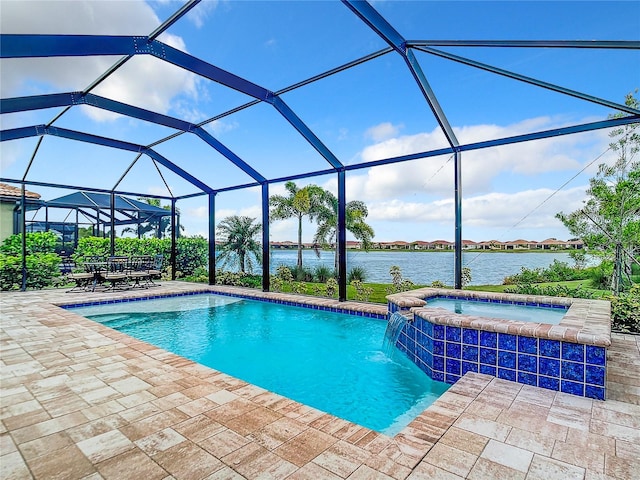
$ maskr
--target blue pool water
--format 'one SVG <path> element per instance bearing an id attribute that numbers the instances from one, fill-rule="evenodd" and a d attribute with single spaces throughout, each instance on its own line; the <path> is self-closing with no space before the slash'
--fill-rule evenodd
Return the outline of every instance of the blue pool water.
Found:
<path id="1" fill-rule="evenodd" d="M 437 297 L 426 299 L 427 303 L 426 307 L 439 307 L 461 314 L 504 319 L 558 325 L 566 313 L 567 309 L 563 307 L 554 308 L 529 306 L 509 303 L 481 302 L 475 300 L 444 298 Z"/>
<path id="2" fill-rule="evenodd" d="M 386 322 L 382 320 L 243 299 L 208 294 L 77 308 L 74 312 L 134 337 L 310 406 L 391 436 L 398 432 L 447 390 L 448 385 L 431 379 L 401 353 L 388 357 L 382 350 Z"/>

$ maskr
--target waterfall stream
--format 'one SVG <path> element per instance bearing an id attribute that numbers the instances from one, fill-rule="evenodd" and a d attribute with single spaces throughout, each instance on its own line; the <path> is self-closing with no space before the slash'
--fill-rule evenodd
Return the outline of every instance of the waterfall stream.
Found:
<path id="1" fill-rule="evenodd" d="M 392 313 L 388 322 L 383 341 L 383 350 L 388 356 L 392 356 L 395 350 L 395 347 L 399 337 L 404 327 L 409 321 L 407 317 L 397 312 Z"/>

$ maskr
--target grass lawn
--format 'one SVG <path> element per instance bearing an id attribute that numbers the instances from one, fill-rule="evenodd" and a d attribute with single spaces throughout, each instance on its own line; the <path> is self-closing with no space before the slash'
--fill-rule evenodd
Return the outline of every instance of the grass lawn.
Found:
<path id="1" fill-rule="evenodd" d="M 608 292 L 603 290 L 599 290 L 591 288 L 591 282 L 588 278 L 583 280 L 579 280 L 556 282 L 537 283 L 536 285 L 541 287 L 556 286 L 562 286 L 570 288 L 577 288 L 582 287 L 587 290 L 595 292 L 602 292 L 599 296 Z M 513 285 L 478 285 L 476 286 L 471 286 L 465 287 L 466 290 L 500 292 L 504 292 L 506 288 L 513 287 Z"/>
<path id="2" fill-rule="evenodd" d="M 553 286 L 562 286 L 573 289 L 581 287 L 594 293 L 595 299 L 611 293 L 605 290 L 598 290 L 590 287 L 590 280 L 581 280 L 557 282 L 540 283 L 535 285 L 542 287 Z M 387 290 L 392 284 L 365 283 L 363 287 L 372 289 L 372 293 L 369 297 L 368 301 L 374 303 L 386 304 Z M 298 291 L 301 293 L 311 295 L 324 295 L 324 284 L 305 282 L 301 282 L 304 286 L 304 291 Z M 469 286 L 465 288 L 466 290 L 495 292 L 503 292 L 511 285 L 478 285 L 476 286 Z M 357 294 L 356 289 L 351 285 L 347 285 L 347 299 L 352 300 L 356 300 Z M 287 285 L 284 289 L 285 292 L 292 292 L 291 288 Z M 425 287 L 416 285 L 415 288 L 420 288 Z"/>

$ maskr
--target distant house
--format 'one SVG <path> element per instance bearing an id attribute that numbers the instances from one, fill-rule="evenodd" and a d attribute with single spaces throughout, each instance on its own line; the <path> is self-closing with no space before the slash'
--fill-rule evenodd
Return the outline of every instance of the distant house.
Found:
<path id="1" fill-rule="evenodd" d="M 430 242 L 431 248 L 431 249 L 440 250 L 450 250 L 454 248 L 454 244 L 455 243 L 444 240 L 436 240 L 432 242 Z"/>
<path id="2" fill-rule="evenodd" d="M 567 242 L 563 242 L 558 240 L 554 238 L 549 238 L 539 243 L 542 247 L 543 250 L 553 250 L 569 248 Z"/>
<path id="3" fill-rule="evenodd" d="M 467 250 L 476 249 L 478 244 L 475 242 L 471 240 L 462 240 L 462 249 Z"/>
<path id="4" fill-rule="evenodd" d="M 504 248 L 507 250 L 517 250 L 530 249 L 532 246 L 534 242 L 530 242 L 526 240 L 520 239 L 516 240 L 510 241 L 504 243 Z"/>
<path id="5" fill-rule="evenodd" d="M 293 249 L 297 248 L 297 243 L 296 243 L 289 241 L 284 241 L 280 242 L 270 242 L 271 248 L 278 249 Z"/>
<path id="6" fill-rule="evenodd" d="M 14 187 L 4 183 L 0 183 L 0 242 L 12 235 L 21 231 L 20 215 L 20 204 L 22 196 L 21 188 Z M 25 198 L 27 210 L 31 210 L 39 208 L 41 204 L 40 199 L 40 194 L 25 190 Z"/>
<path id="7" fill-rule="evenodd" d="M 419 241 L 414 241 L 410 243 L 410 245 L 411 249 L 416 250 L 425 250 L 429 249 L 430 245 L 429 242 L 423 241 L 421 241 L 417 240 Z"/>
<path id="8" fill-rule="evenodd" d="M 578 239 L 576 240 L 571 240 L 567 242 L 566 242 L 569 246 L 570 244 L 570 248 L 577 249 L 584 249 L 584 243 L 582 240 Z"/>

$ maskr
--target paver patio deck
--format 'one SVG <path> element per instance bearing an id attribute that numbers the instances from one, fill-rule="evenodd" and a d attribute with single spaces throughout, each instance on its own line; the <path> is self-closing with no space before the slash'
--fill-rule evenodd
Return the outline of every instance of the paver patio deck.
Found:
<path id="1" fill-rule="evenodd" d="M 161 287 L 127 292 L 67 294 L 60 290 L 0 293 L 1 339 L 0 479 L 246 479 L 263 478 L 311 479 L 558 479 L 640 479 L 640 336 L 613 334 L 608 356 L 607 401 L 602 402 L 469 373 L 395 437 L 389 437 L 332 416 L 129 337 L 55 306 L 59 304 L 128 296 L 141 296 L 209 289 L 206 285 L 164 281 Z M 381 307 L 348 303 L 352 306 L 368 310 Z M 218 286 L 228 291 L 247 291 Z"/>

